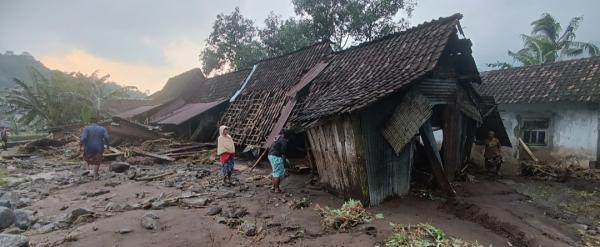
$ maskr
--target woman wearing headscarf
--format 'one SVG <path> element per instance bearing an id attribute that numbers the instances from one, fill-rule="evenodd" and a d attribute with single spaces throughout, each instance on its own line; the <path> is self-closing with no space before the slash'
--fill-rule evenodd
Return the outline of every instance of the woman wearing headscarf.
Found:
<path id="1" fill-rule="evenodd" d="M 232 185 L 231 178 L 232 173 L 234 168 L 234 162 L 235 146 L 232 138 L 229 134 L 229 128 L 223 125 L 219 127 L 219 135 L 217 144 L 217 155 L 219 155 L 221 164 L 222 164 L 223 182 L 224 185 Z"/>

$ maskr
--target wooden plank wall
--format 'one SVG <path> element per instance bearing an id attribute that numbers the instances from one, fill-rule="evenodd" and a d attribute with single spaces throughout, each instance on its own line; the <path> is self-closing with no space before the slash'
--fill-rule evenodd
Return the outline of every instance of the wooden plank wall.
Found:
<path id="1" fill-rule="evenodd" d="M 331 121 L 325 124 L 309 129 L 307 133 L 310 146 L 310 151 L 313 158 L 322 183 L 328 185 L 332 191 L 344 197 L 358 199 L 364 202 L 368 202 L 368 188 L 366 170 L 360 153 L 360 148 L 357 144 L 357 137 L 353 120 L 350 116 L 346 115 L 339 119 Z"/>

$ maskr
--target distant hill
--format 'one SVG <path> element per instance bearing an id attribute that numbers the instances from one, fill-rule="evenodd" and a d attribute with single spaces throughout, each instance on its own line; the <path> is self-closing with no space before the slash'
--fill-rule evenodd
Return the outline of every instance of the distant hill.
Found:
<path id="1" fill-rule="evenodd" d="M 32 79 L 31 74 L 32 68 L 37 70 L 44 75 L 49 75 L 51 70 L 44 66 L 40 61 L 36 60 L 33 56 L 26 52 L 22 53 L 18 55 L 10 51 L 3 53 L 5 54 L 0 53 L 0 88 L 7 88 L 15 86 L 13 78 L 17 78 L 24 81 L 28 81 Z"/>

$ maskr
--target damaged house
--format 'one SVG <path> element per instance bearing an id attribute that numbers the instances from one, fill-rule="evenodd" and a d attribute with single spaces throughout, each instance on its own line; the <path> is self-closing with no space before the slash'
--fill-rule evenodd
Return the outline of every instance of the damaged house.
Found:
<path id="1" fill-rule="evenodd" d="M 512 142 L 517 144 L 520 138 L 528 146 L 538 159 L 547 160 L 573 158 L 582 166 L 587 166 L 590 161 L 600 161 L 600 57 L 593 57 L 547 64 L 512 68 L 482 73 L 482 84 L 479 90 L 482 95 L 493 96 L 499 104 L 499 110 Z M 517 154 L 520 149 L 513 149 Z"/>
<path id="2" fill-rule="evenodd" d="M 318 171 L 321 182 L 329 186 L 332 191 L 342 196 L 359 199 L 374 206 L 388 198 L 407 194 L 410 187 L 414 161 L 421 157 L 426 160 L 440 187 L 451 196 L 454 192 L 449 182 L 462 167 L 464 161 L 468 159 L 477 129 L 484 121 L 480 112 L 481 98 L 470 84 L 480 82 L 480 77 L 472 56 L 470 40 L 458 37 L 462 32 L 459 21 L 462 16 L 458 14 L 434 21 L 335 53 L 328 60 L 328 65 L 311 83 L 308 93 L 299 100 L 301 107 L 293 116 L 292 125 L 307 132 L 310 159 Z M 443 144 L 439 152 L 433 133 L 436 129 L 443 131 Z M 496 132 L 505 132 L 502 128 Z M 505 145 L 511 145 L 505 140 Z"/>
<path id="3" fill-rule="evenodd" d="M 169 80 L 164 89 L 153 95 L 156 105 L 144 106 L 117 115 L 112 119 L 120 126 L 130 126 L 124 132 L 133 131 L 144 132 L 144 139 L 154 139 L 158 136 L 150 138 L 152 126 L 162 132 L 172 133 L 178 138 L 204 142 L 213 141 L 216 136 L 216 126 L 218 121 L 228 105 L 231 97 L 240 87 L 251 70 L 241 70 L 209 78 L 204 78 L 198 68 L 176 76 L 184 78 L 180 80 Z"/>
<path id="4" fill-rule="evenodd" d="M 269 148 L 285 125 L 297 103 L 298 92 L 305 88 L 312 79 L 328 64 L 322 61 L 332 52 L 330 42 L 321 42 L 291 53 L 260 61 L 254 66 L 247 80 L 239 93 L 235 95 L 233 101 L 223 115 L 219 125 L 225 125 L 231 127 L 231 135 L 239 146 L 253 146 L 261 148 Z"/>

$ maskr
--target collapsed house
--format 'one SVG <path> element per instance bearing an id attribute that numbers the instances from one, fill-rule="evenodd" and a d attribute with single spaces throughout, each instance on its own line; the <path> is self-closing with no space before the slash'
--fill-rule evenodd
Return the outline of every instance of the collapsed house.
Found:
<path id="1" fill-rule="evenodd" d="M 468 159 L 478 126 L 483 122 L 480 106 L 481 99 L 470 83 L 480 83 L 479 74 L 471 54 L 471 41 L 459 38 L 461 15 L 443 18 L 336 53 L 329 61 L 329 65 L 313 80 L 308 93 L 303 99 L 302 108 L 294 117 L 293 124 L 307 131 L 310 158 L 315 165 L 322 182 L 344 197 L 356 198 L 372 205 L 378 204 L 387 198 L 407 194 L 410 187 L 412 166 L 416 155 L 425 155 L 441 188 L 449 194 L 454 193 L 449 182 Z M 433 132 L 438 129 L 443 131 L 443 144 L 439 153 Z"/>
<path id="2" fill-rule="evenodd" d="M 493 96 L 497 101 L 502 118 L 507 128 L 512 143 L 518 143 L 519 139 L 527 145 L 539 160 L 546 160 L 572 158 L 579 159 L 580 165 L 587 166 L 590 161 L 600 161 L 600 57 L 593 57 L 541 65 L 527 66 L 482 73 L 482 84 L 479 90 L 482 95 Z M 515 153 L 520 149 L 514 148 Z"/>
<path id="3" fill-rule="evenodd" d="M 203 142 L 213 141 L 216 136 L 216 125 L 222 114 L 228 105 L 231 97 L 240 87 L 251 70 L 241 70 L 209 78 L 205 78 L 197 73 L 199 69 L 194 69 L 173 78 L 184 78 L 180 80 L 170 79 L 164 89 L 153 95 L 156 104 L 137 108 L 114 116 L 112 121 L 120 127 L 113 127 L 114 129 L 125 127 L 127 128 L 117 132 L 125 134 L 136 133 L 131 137 L 139 137 L 142 132 L 145 139 L 154 139 L 162 136 L 155 134 L 153 138 L 148 135 L 152 132 L 172 133 L 177 138 Z"/>

